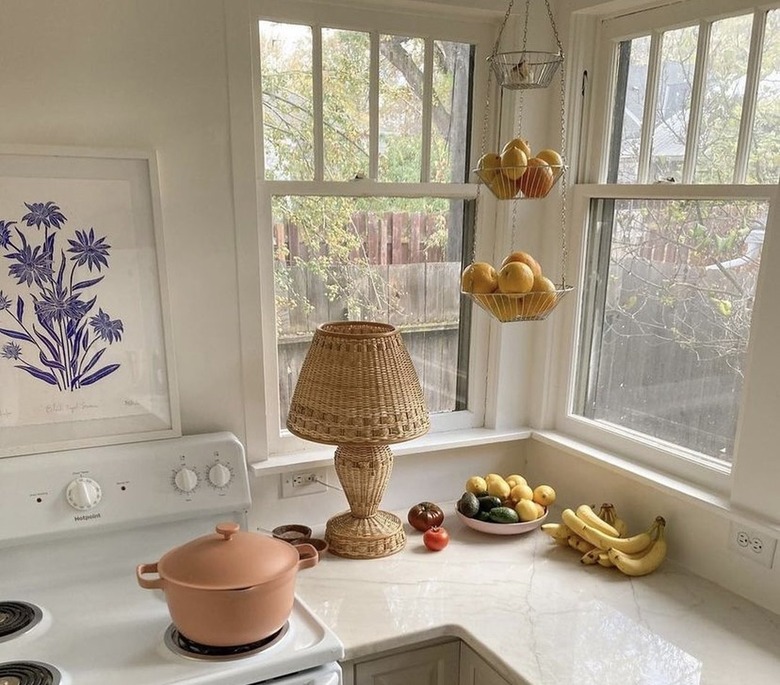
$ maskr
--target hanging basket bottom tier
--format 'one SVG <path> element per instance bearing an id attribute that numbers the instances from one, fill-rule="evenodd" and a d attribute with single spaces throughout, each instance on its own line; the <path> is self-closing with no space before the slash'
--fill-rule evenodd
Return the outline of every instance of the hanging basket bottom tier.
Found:
<path id="1" fill-rule="evenodd" d="M 501 200 L 524 199 L 540 199 L 546 197 L 557 183 L 566 170 L 565 165 L 545 166 L 505 167 L 490 169 L 475 169 L 474 171 L 480 182 L 486 186 L 496 198 Z"/>
<path id="2" fill-rule="evenodd" d="M 538 321 L 546 319 L 564 297 L 573 290 L 573 286 L 559 285 L 554 292 L 531 292 L 523 294 L 495 293 L 485 294 L 462 292 L 494 318 L 503 323 L 523 321 Z"/>

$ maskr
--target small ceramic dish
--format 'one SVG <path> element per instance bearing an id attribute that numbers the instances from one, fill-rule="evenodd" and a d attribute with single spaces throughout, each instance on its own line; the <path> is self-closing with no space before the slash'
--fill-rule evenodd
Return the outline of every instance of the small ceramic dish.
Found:
<path id="1" fill-rule="evenodd" d="M 310 527 L 300 524 L 286 524 L 272 529 L 272 537 L 291 543 L 308 541 L 311 536 L 312 531 Z"/>
<path id="2" fill-rule="evenodd" d="M 501 535 L 513 535 L 526 533 L 536 529 L 544 522 L 548 515 L 548 511 L 541 517 L 533 521 L 516 523 L 500 523 L 488 522 L 466 517 L 456 509 L 456 513 L 459 519 L 468 527 L 480 532 Z"/>
<path id="3" fill-rule="evenodd" d="M 317 551 L 319 560 L 325 554 L 326 554 L 329 546 L 327 542 L 323 539 L 319 538 L 310 538 L 306 539 L 302 539 L 291 542 L 295 545 L 306 543 L 310 544 L 315 547 Z"/>

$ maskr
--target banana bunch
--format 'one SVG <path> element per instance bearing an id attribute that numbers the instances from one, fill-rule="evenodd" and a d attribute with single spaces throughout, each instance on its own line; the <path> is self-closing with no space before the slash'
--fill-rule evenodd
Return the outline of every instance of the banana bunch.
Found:
<path id="1" fill-rule="evenodd" d="M 596 564 L 606 567 L 615 567 L 625 574 L 631 576 L 641 576 L 650 573 L 660 566 L 666 556 L 667 548 L 664 532 L 666 523 L 663 517 L 658 516 L 648 530 L 628 537 L 627 525 L 618 517 L 613 505 L 604 503 L 597 514 L 590 505 L 580 505 L 576 510 L 566 509 L 562 513 L 562 522 L 543 524 L 540 528 L 558 544 L 571 547 L 581 553 L 581 563 L 590 565 Z"/>

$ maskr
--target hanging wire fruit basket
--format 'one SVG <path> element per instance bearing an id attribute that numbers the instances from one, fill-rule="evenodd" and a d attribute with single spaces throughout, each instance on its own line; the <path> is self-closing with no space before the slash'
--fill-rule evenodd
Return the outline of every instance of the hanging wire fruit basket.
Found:
<path id="1" fill-rule="evenodd" d="M 528 292 L 523 294 L 503 293 L 498 292 L 483 294 L 464 292 L 462 293 L 468 296 L 485 311 L 498 321 L 502 323 L 521 321 L 540 321 L 545 319 L 558 305 L 563 298 L 574 289 L 571 285 L 557 285 L 553 291 Z"/>
<path id="2" fill-rule="evenodd" d="M 491 67 L 501 87 L 516 90 L 521 89 L 544 88 L 549 86 L 557 70 L 563 61 L 562 53 L 540 51 L 522 50 L 497 53 L 488 58 Z"/>
<path id="3" fill-rule="evenodd" d="M 541 266 L 530 254 L 520 251 L 511 252 L 498 270 L 488 263 L 475 261 L 477 236 L 472 246 L 471 264 L 464 270 L 461 279 L 461 293 L 500 323 L 544 320 L 574 288 L 565 282 L 567 254 L 566 235 L 566 166 L 560 153 L 548 148 L 532 154 L 529 141 L 519 137 L 512 138 L 499 152 L 486 152 L 490 98 L 488 94 L 482 133 L 482 156 L 473 172 L 498 200 L 536 199 L 546 197 L 560 180 L 561 184 L 560 228 L 561 242 L 561 278 L 556 284 L 543 273 Z M 498 135 L 502 132 L 503 94 L 505 90 L 517 91 L 517 128 L 514 135 L 521 130 L 523 93 L 525 89 L 547 87 L 557 71 L 560 78 L 560 151 L 566 150 L 564 73 L 563 68 L 563 51 L 554 20 L 549 0 L 544 1 L 558 52 L 526 51 L 531 0 L 526 0 L 521 51 L 499 52 L 500 41 L 515 0 L 510 0 L 489 64 L 488 93 L 494 74 L 500 87 Z M 518 203 L 512 203 L 512 245 L 516 245 L 517 213 Z"/>
<path id="4" fill-rule="evenodd" d="M 547 196 L 567 169 L 564 164 L 545 164 L 543 165 L 527 165 L 520 167 L 486 167 L 478 168 L 472 171 L 498 200 L 518 199 L 540 199 Z"/>

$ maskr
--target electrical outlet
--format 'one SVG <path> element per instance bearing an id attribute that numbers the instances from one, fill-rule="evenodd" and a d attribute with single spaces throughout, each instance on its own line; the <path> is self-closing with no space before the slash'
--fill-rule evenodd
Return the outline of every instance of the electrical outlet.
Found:
<path id="1" fill-rule="evenodd" d="M 326 480 L 326 468 L 312 468 L 312 469 L 290 472 L 281 475 L 282 498 L 284 498 L 321 493 L 327 491 Z"/>
<path id="2" fill-rule="evenodd" d="M 732 550 L 767 567 L 772 568 L 777 543 L 777 539 L 770 536 L 737 523 L 732 522 L 730 528 L 730 537 L 729 542 Z"/>

